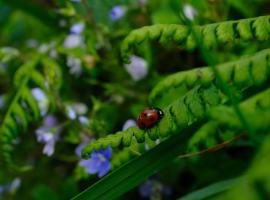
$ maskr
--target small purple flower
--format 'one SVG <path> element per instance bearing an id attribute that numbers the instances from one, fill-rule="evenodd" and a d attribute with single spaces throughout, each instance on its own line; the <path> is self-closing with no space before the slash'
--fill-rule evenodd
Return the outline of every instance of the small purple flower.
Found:
<path id="1" fill-rule="evenodd" d="M 76 113 L 74 109 L 73 110 L 71 106 L 67 106 L 66 109 L 66 113 L 69 119 L 73 120 L 76 119 Z"/>
<path id="2" fill-rule="evenodd" d="M 84 24 L 82 23 L 77 23 L 75 24 L 74 24 L 71 26 L 70 31 L 71 34 L 80 35 L 84 29 Z"/>
<path id="3" fill-rule="evenodd" d="M 81 35 L 69 34 L 71 35 L 69 35 L 65 38 L 63 46 L 68 49 L 76 48 L 79 47 L 83 47 L 83 39 Z"/>
<path id="4" fill-rule="evenodd" d="M 124 124 L 122 128 L 123 131 L 127 130 L 129 127 L 136 126 L 137 125 L 136 121 L 132 119 L 128 119 Z"/>
<path id="5" fill-rule="evenodd" d="M 77 24 L 73 24 L 70 28 L 70 33 L 65 39 L 63 44 L 65 48 L 70 49 L 80 47 L 84 47 L 83 38 L 81 35 L 84 29 L 84 24 L 82 23 L 75 23 Z"/>
<path id="6" fill-rule="evenodd" d="M 139 188 L 139 191 L 141 196 L 147 198 L 145 197 L 150 197 L 152 192 L 152 181 L 148 180 L 146 182 L 142 184 Z"/>
<path id="7" fill-rule="evenodd" d="M 4 107 L 5 105 L 5 95 L 0 95 L 0 109 Z"/>
<path id="8" fill-rule="evenodd" d="M 185 4 L 183 8 L 184 15 L 190 20 L 193 20 L 197 13 L 193 6 L 189 5 L 190 4 Z"/>
<path id="9" fill-rule="evenodd" d="M 120 19 L 125 15 L 126 11 L 126 9 L 122 6 L 114 6 L 111 10 L 109 14 L 111 19 L 113 20 L 111 21 L 116 21 Z"/>
<path id="10" fill-rule="evenodd" d="M 131 57 L 131 63 L 126 65 L 125 66 L 125 67 L 127 71 L 135 82 L 136 81 L 143 79 L 147 75 L 148 71 L 147 62 L 142 58 L 134 55 L 132 56 Z"/>
<path id="11" fill-rule="evenodd" d="M 88 109 L 88 108 L 84 103 L 77 102 L 70 104 L 66 104 L 65 109 L 66 109 L 66 113 L 69 119 L 73 120 L 77 118 L 78 116 L 78 119 L 81 115 L 82 116 L 87 113 Z M 86 119 L 81 119 L 84 120 Z"/>
<path id="12" fill-rule="evenodd" d="M 161 183 L 160 181 L 153 179 L 149 179 L 139 187 L 139 191 L 140 195 L 144 198 L 148 198 L 152 196 L 156 195 L 163 196 L 161 195 L 170 196 L 172 192 L 170 187 Z"/>
<path id="13" fill-rule="evenodd" d="M 110 169 L 111 165 L 110 163 L 110 159 L 112 155 L 112 149 L 113 148 L 109 147 L 106 149 L 102 149 L 102 148 L 97 151 L 93 151 L 91 155 L 90 159 L 86 160 L 82 159 L 79 161 L 79 166 L 83 167 L 87 173 L 91 174 L 95 174 L 98 173 L 98 177 L 100 178 L 107 174 Z M 85 142 L 81 144 L 76 148 L 75 153 L 80 157 L 82 149 L 88 142 Z"/>
<path id="14" fill-rule="evenodd" d="M 71 69 L 70 70 L 69 69 L 70 73 L 77 77 L 80 75 L 81 75 L 82 71 L 82 67 L 81 60 L 78 58 L 73 57 L 69 56 L 67 59 L 67 64 L 66 62 L 67 66 Z"/>
<path id="15" fill-rule="evenodd" d="M 78 120 L 80 123 L 81 124 L 87 126 L 85 125 L 89 125 L 89 119 L 87 117 L 83 116 L 79 116 L 78 119 Z"/>
<path id="16" fill-rule="evenodd" d="M 3 194 L 8 193 L 13 193 L 20 187 L 21 183 L 21 179 L 17 177 L 12 181 L 13 182 L 4 185 L 0 185 L 0 198 L 1 198 Z"/>
<path id="17" fill-rule="evenodd" d="M 49 101 L 47 97 L 43 91 L 39 88 L 33 88 L 31 91 L 32 94 L 36 101 L 37 101 L 38 105 L 40 111 L 42 116 L 43 116 L 47 113 L 49 106 Z"/>
<path id="18" fill-rule="evenodd" d="M 8 189 L 7 185 L 0 185 L 0 197 L 5 193 L 6 193 Z"/>
<path id="19" fill-rule="evenodd" d="M 9 191 L 12 193 L 16 191 L 21 185 L 21 179 L 17 177 L 11 182 L 11 184 L 9 186 Z"/>
<path id="20" fill-rule="evenodd" d="M 57 119 L 53 116 L 46 116 L 44 119 L 42 127 L 38 128 L 36 131 L 36 133 L 37 141 L 46 145 L 44 147 L 42 152 L 48 156 L 51 156 L 54 152 L 55 143 L 59 140 L 60 129 L 58 126 L 58 128 L 56 127 L 57 123 Z"/>

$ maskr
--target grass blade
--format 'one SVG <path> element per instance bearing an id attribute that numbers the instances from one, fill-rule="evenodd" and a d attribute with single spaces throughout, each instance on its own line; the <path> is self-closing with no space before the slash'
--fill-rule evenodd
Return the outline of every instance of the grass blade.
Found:
<path id="1" fill-rule="evenodd" d="M 194 133 L 202 122 L 196 122 L 191 126 L 187 128 L 180 133 L 172 136 L 141 156 L 134 159 L 129 162 L 105 177 L 76 196 L 72 200 L 96 199 L 100 200 L 115 199 L 139 184 L 159 170 L 169 164 L 175 157 L 181 153 L 186 150 L 188 138 L 191 138 L 193 131 Z"/>
<path id="2" fill-rule="evenodd" d="M 212 184 L 211 185 L 193 192 L 185 196 L 178 199 L 179 200 L 202 200 L 210 197 L 217 194 L 225 191 L 229 189 L 237 183 L 241 178 L 233 178 L 235 179 L 231 179 L 223 181 L 222 181 Z"/>

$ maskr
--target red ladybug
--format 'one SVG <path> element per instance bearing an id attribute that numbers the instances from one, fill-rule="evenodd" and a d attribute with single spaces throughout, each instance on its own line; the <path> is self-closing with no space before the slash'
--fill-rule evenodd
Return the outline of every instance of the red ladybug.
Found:
<path id="1" fill-rule="evenodd" d="M 145 108 L 143 112 L 141 112 L 137 120 L 137 124 L 140 129 L 148 129 L 152 127 L 162 118 L 164 114 L 162 110 L 158 108 Z"/>

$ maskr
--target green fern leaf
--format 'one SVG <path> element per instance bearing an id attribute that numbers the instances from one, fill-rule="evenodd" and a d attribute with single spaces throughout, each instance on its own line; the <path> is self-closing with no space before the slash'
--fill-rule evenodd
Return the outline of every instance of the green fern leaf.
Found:
<path id="1" fill-rule="evenodd" d="M 135 136 L 136 141 L 139 143 L 145 142 L 145 138 L 148 137 L 153 141 L 159 138 L 166 138 L 175 133 L 180 133 L 182 129 L 187 127 L 192 124 L 199 119 L 202 119 L 208 109 L 215 105 L 220 104 L 220 99 L 218 91 L 214 86 L 209 86 L 205 88 L 198 86 L 190 91 L 185 95 L 181 98 L 175 101 L 164 109 L 164 116 L 157 125 L 150 129 L 144 130 L 139 129 L 137 126 L 131 127 L 125 131 L 121 131 L 114 134 L 110 134 L 105 137 L 92 142 L 86 146 L 83 150 L 82 155 L 85 158 L 89 158 L 93 150 L 97 150 L 101 148 L 106 148 L 111 145 L 114 148 L 121 146 L 119 145 L 127 146 L 131 145 L 133 136 Z"/>
<path id="2" fill-rule="evenodd" d="M 20 124 L 23 131 L 27 131 L 28 124 L 31 119 L 32 113 L 36 121 L 40 116 L 40 112 L 37 103 L 33 97 L 28 87 L 29 80 L 31 80 L 39 86 L 45 88 L 45 83 L 44 79 L 40 73 L 35 71 L 35 67 L 39 61 L 39 58 L 38 58 L 21 66 L 16 72 L 14 78 L 14 85 L 16 86 L 17 90 L 4 116 L 0 129 L 1 153 L 8 167 L 12 170 L 25 170 L 30 168 L 28 166 L 24 167 L 18 167 L 12 162 L 12 158 L 11 154 L 13 149 L 12 144 L 13 139 L 17 138 L 21 132 L 22 132 L 18 126 Z"/>
<path id="3" fill-rule="evenodd" d="M 39 108 L 37 103 L 33 97 L 31 93 L 28 89 L 29 88 L 24 88 L 22 94 L 22 99 L 27 103 L 29 107 L 33 112 L 34 116 L 33 114 L 35 120 L 38 120 L 40 116 L 40 113 Z"/>
<path id="4" fill-rule="evenodd" d="M 236 61 L 232 61 L 227 63 L 221 64 L 216 66 L 218 71 L 221 76 L 222 80 L 227 82 L 241 90 L 245 89 L 253 85 L 259 86 L 265 84 L 270 74 L 270 68 L 268 62 L 268 58 L 270 55 L 270 49 L 265 49 L 249 57 L 244 57 Z M 180 97 L 188 91 L 189 89 L 194 87 L 199 84 L 208 85 L 216 81 L 215 76 L 213 72 L 211 67 L 201 67 L 203 68 L 198 68 L 187 71 L 179 72 L 169 76 L 157 84 L 150 94 L 149 99 L 150 104 L 155 105 L 164 106 L 174 99 Z"/>
<path id="5" fill-rule="evenodd" d="M 270 24 L 269 20 L 270 16 L 263 16 L 259 17 L 232 21 L 228 21 L 212 24 L 202 26 L 198 26 L 192 27 L 197 34 L 198 39 L 202 44 L 204 46 L 211 48 L 217 46 L 217 43 L 223 44 L 227 43 L 231 43 L 238 40 L 238 39 L 245 40 L 257 39 L 261 41 L 269 40 L 270 28 Z M 133 46 L 142 42 L 146 40 L 158 40 L 163 44 L 170 42 L 173 38 L 176 43 L 184 47 L 189 50 L 193 50 L 197 45 L 192 32 L 189 27 L 181 25 L 171 24 L 157 24 L 159 25 L 146 26 L 136 30 L 133 30 L 125 39 L 122 44 L 121 51 L 122 57 L 125 63 L 129 63 L 129 56 L 131 53 Z"/>
<path id="6" fill-rule="evenodd" d="M 19 121 L 21 124 L 24 130 L 26 130 L 28 126 L 28 117 L 27 115 L 20 105 L 16 103 L 16 104 L 13 105 L 12 113 L 16 116 L 20 117 L 19 118 Z"/>

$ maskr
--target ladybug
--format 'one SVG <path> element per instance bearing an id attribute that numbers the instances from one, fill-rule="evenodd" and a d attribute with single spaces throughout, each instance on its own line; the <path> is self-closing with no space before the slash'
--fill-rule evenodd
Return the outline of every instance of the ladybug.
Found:
<path id="1" fill-rule="evenodd" d="M 162 118 L 164 114 L 162 110 L 158 108 L 145 108 L 140 114 L 137 120 L 137 124 L 140 129 L 148 129 L 152 127 L 157 123 L 158 123 L 161 118 Z"/>

